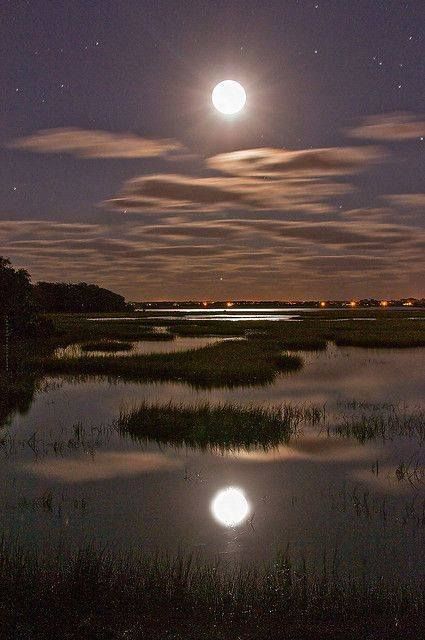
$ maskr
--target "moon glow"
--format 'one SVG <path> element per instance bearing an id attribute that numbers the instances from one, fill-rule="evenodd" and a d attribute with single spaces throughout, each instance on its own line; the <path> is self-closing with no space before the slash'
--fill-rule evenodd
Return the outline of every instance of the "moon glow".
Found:
<path id="1" fill-rule="evenodd" d="M 241 111 L 245 105 L 246 101 L 246 93 L 244 88 L 239 82 L 232 80 L 225 80 L 216 85 L 212 93 L 212 102 L 215 108 L 221 113 L 225 115 L 233 115 Z"/>

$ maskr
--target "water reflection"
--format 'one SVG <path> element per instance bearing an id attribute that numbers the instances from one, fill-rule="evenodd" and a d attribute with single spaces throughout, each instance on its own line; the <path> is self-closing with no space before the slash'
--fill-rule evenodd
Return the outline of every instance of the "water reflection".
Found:
<path id="1" fill-rule="evenodd" d="M 49 459 L 32 463 L 24 463 L 19 466 L 33 475 L 56 481 L 71 483 L 106 480 L 116 478 L 168 470 L 182 467 L 182 462 L 177 459 L 169 457 L 160 453 L 148 452 L 133 452 L 106 451 L 97 453 L 95 457 L 87 456 L 79 459 L 69 458 Z"/>
<path id="2" fill-rule="evenodd" d="M 371 444 L 359 447 L 358 443 L 351 439 L 339 440 L 321 435 L 304 435 L 298 437 L 285 446 L 270 447 L 267 451 L 260 449 L 246 450 L 240 449 L 231 452 L 232 457 L 244 461 L 257 463 L 261 462 L 268 463 L 291 460 L 295 461 L 324 462 L 334 463 L 356 461 L 368 461 L 376 459 L 378 449 Z"/>
<path id="3" fill-rule="evenodd" d="M 141 354 L 146 355 L 154 353 L 172 353 L 189 349 L 200 348 L 206 347 L 216 343 L 228 340 L 233 340 L 236 338 L 218 337 L 177 337 L 170 341 L 159 341 L 131 340 L 132 344 L 132 349 L 128 352 L 118 352 L 118 356 L 127 355 L 136 355 Z M 54 355 L 56 358 L 66 357 L 97 356 L 102 355 L 106 357 L 113 357 L 109 351 L 99 351 L 83 352 L 79 343 L 75 343 L 65 347 L 56 349 Z"/>
<path id="4" fill-rule="evenodd" d="M 277 551 L 289 545 L 293 556 L 320 563 L 324 550 L 339 549 L 342 569 L 356 570 L 413 577 L 423 573 L 425 558 L 423 503 L 425 486 L 421 417 L 414 408 L 425 409 L 424 392 L 425 349 L 385 350 L 330 347 L 321 353 L 302 353 L 305 365 L 296 375 L 279 377 L 268 387 L 197 390 L 182 383 L 128 383 L 90 378 L 83 382 L 48 380 L 43 388 L 36 387 L 33 402 L 26 415 L 16 412 L 0 445 L 1 526 L 34 546 L 41 541 L 66 541 L 79 547 L 92 537 L 114 545 L 119 539 L 124 547 L 141 544 L 149 551 L 177 552 L 183 550 L 215 559 L 219 553 L 246 562 L 271 560 Z M 230 403 L 239 406 L 275 406 L 286 403 L 299 408 L 326 407 L 326 424 L 302 425 L 287 445 L 265 451 L 261 447 L 247 452 L 238 448 L 225 452 L 177 447 L 131 441 L 108 429 L 121 410 L 136 408 L 143 402 L 151 404 L 193 405 Z M 356 425 L 383 420 L 386 436 L 360 444 L 349 436 Z M 44 507 L 46 492 L 61 509 L 62 517 L 50 518 Z M 226 505 L 214 500 L 231 489 L 240 493 Z M 335 425 L 349 426 L 337 437 Z M 162 343 L 168 350 L 171 343 Z"/>
<path id="5" fill-rule="evenodd" d="M 221 524 L 226 527 L 235 527 L 243 523 L 250 513 L 250 506 L 242 490 L 234 487 L 229 487 L 218 492 L 215 496 L 211 504 L 211 511 L 215 519 Z"/>

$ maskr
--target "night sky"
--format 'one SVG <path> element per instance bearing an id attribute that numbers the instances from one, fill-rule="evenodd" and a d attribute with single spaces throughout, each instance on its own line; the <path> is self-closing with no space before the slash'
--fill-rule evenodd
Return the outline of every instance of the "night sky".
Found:
<path id="1" fill-rule="evenodd" d="M 277 299 L 424 296 L 425 250 L 425 34 L 425 2 L 421 0 L 226 0 L 70 0 L 2 1 L 0 7 L 0 169 L 0 253 L 31 272 L 34 280 L 88 281 L 110 288 L 133 300 L 164 299 Z M 219 81 L 229 78 L 239 81 L 246 89 L 247 103 L 240 115 L 228 117 L 213 109 L 210 92 Z"/>

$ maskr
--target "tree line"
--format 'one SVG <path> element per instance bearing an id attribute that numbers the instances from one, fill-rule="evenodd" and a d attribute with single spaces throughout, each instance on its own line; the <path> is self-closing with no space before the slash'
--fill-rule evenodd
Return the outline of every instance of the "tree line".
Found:
<path id="1" fill-rule="evenodd" d="M 12 334 L 23 335 L 34 334 L 41 323 L 39 313 L 81 313 L 104 312 L 118 312 L 126 309 L 126 303 L 124 297 L 109 290 L 93 284 L 60 282 L 39 282 L 32 285 L 30 274 L 24 269 L 15 269 L 8 259 L 0 256 L 0 306 L 1 326 L 0 331 L 7 331 Z"/>

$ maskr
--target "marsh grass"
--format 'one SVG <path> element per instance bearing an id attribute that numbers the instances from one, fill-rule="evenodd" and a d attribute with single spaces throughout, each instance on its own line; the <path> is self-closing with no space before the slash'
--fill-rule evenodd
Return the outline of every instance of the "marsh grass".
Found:
<path id="1" fill-rule="evenodd" d="M 280 341 L 281 348 L 287 350 L 324 350 L 328 342 L 333 342 L 339 346 L 351 346 L 367 348 L 409 348 L 425 346 L 425 316 L 415 313 L 416 321 L 409 320 L 403 312 L 383 313 L 379 311 L 362 310 L 359 314 L 351 315 L 347 312 L 333 312 L 326 316 L 321 314 L 315 315 L 303 313 L 301 322 L 275 321 L 226 321 L 208 320 L 200 322 L 180 320 L 168 323 L 170 330 L 179 335 L 194 336 L 222 335 L 243 336 L 253 340 L 271 340 Z"/>
<path id="2" fill-rule="evenodd" d="M 425 463 L 416 455 L 414 454 L 406 460 L 400 462 L 395 471 L 396 478 L 399 482 L 408 481 L 413 488 L 416 488 L 420 485 L 425 483 Z M 423 518 L 423 524 L 425 524 L 425 503 L 424 501 Z"/>
<path id="3" fill-rule="evenodd" d="M 295 566 L 287 552 L 279 554 L 273 562 L 263 567 L 231 565 L 218 562 L 206 563 L 192 556 L 149 555 L 137 552 L 125 554 L 103 547 L 89 546 L 72 554 L 50 551 L 49 555 L 30 553 L 3 541 L 0 551 L 0 634 L 6 640 L 25 638 L 40 640 L 50 638 L 109 640 L 128 638 L 135 640 L 270 640 L 343 639 L 410 640 L 422 637 L 425 630 L 425 592 L 423 583 L 375 580 L 365 577 L 339 577 L 335 557 L 323 560 L 322 569 L 312 571 L 304 561 Z"/>
<path id="4" fill-rule="evenodd" d="M 49 316 L 56 329 L 56 340 L 66 344 L 78 341 L 111 339 L 124 340 L 172 340 L 175 334 L 187 337 L 212 337 L 216 336 L 245 337 L 255 340 L 266 339 L 280 341 L 282 350 L 322 350 L 326 348 L 326 343 L 332 341 L 341 346 L 352 346 L 368 348 L 404 348 L 425 346 L 425 311 L 420 309 L 405 311 L 386 309 L 359 309 L 354 311 L 340 310 L 333 310 L 326 313 L 317 312 L 313 314 L 305 311 L 295 312 L 301 317 L 301 322 L 275 321 L 217 320 L 213 319 L 203 321 L 179 319 L 168 320 L 137 314 L 132 315 L 130 320 L 124 316 L 118 321 L 108 320 L 108 314 L 94 314 L 88 317 L 100 317 L 103 321 L 90 321 L 87 316 L 76 314 L 60 314 Z M 158 326 L 166 326 L 169 331 L 163 332 L 155 331 Z M 294 312 L 287 309 L 289 315 Z M 413 322 L 410 317 L 416 318 Z"/>
<path id="5" fill-rule="evenodd" d="M 18 455 L 27 449 L 31 450 L 36 458 L 39 459 L 44 456 L 52 456 L 63 457 L 71 453 L 82 452 L 91 456 L 94 456 L 97 450 L 110 442 L 111 438 L 116 432 L 116 428 L 110 425 L 92 426 L 88 427 L 79 422 L 73 425 L 70 433 L 59 434 L 55 437 L 48 437 L 35 431 L 28 437 L 23 438 L 14 432 L 12 433 L 7 430 L 0 434 L 0 452 L 6 459 Z"/>
<path id="6" fill-rule="evenodd" d="M 96 317 L 96 313 L 91 316 L 84 316 L 77 314 L 60 314 L 49 316 L 54 325 L 56 333 L 56 341 L 62 346 L 75 342 L 90 341 L 100 341 L 112 339 L 127 341 L 143 340 L 156 341 L 169 341 L 173 340 L 175 336 L 169 332 L 160 332 L 155 330 L 155 326 L 144 322 L 141 317 L 140 321 L 134 320 L 129 321 L 123 318 L 118 321 L 108 320 L 107 314 L 97 316 L 103 320 L 89 320 L 88 317 Z"/>
<path id="7" fill-rule="evenodd" d="M 289 442 L 290 438 L 305 421 L 312 422 L 315 415 L 310 409 L 304 409 L 286 405 L 271 408 L 257 407 L 241 407 L 237 405 L 211 405 L 207 403 L 202 405 L 149 404 L 144 403 L 136 409 L 122 411 L 115 423 L 118 430 L 129 435 L 135 440 L 140 441 L 154 440 L 156 442 L 202 448 L 215 447 L 226 449 L 260 447 L 265 449 Z"/>
<path id="8" fill-rule="evenodd" d="M 201 348 L 171 353 L 138 354 L 121 356 L 85 356 L 77 357 L 69 356 L 58 358 L 52 357 L 40 360 L 38 364 L 45 373 L 82 376 L 87 375 L 95 375 L 137 381 L 183 381 L 198 387 L 228 386 L 262 384 L 272 383 L 279 371 L 294 371 L 302 367 L 302 361 L 299 357 L 280 353 L 280 345 L 274 341 L 260 342 L 238 341 L 222 342 Z"/>
<path id="9" fill-rule="evenodd" d="M 409 410 L 396 404 L 382 407 L 370 407 L 368 411 L 363 410 L 360 414 L 356 413 L 342 416 L 340 421 L 336 420 L 336 425 L 328 428 L 328 432 L 333 432 L 340 436 L 353 438 L 362 443 L 379 438 L 383 440 L 405 437 L 414 438 L 420 443 L 425 441 L 425 411 L 420 408 Z"/>

